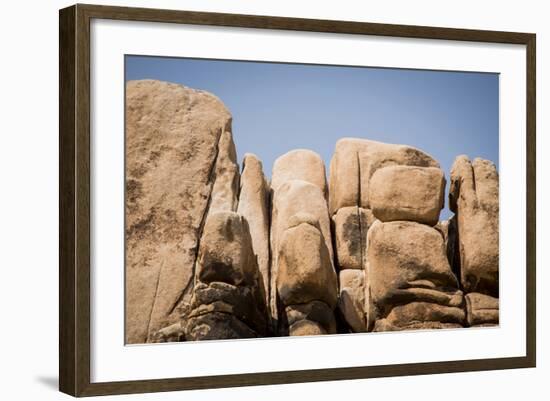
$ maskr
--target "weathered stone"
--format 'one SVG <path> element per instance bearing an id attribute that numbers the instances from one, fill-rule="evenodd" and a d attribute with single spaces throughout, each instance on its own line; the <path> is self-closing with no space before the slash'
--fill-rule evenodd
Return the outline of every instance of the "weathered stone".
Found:
<path id="1" fill-rule="evenodd" d="M 468 326 L 482 326 L 499 325 L 499 300 L 500 299 L 483 294 L 477 293 L 470 293 L 465 296 L 466 304 Z"/>
<path id="2" fill-rule="evenodd" d="M 126 86 L 126 326 L 126 343 L 141 343 L 152 340 L 151 336 L 161 328 L 176 323 L 179 318 L 174 309 L 180 299 L 190 297 L 199 231 L 203 221 L 212 188 L 211 172 L 216 162 L 217 147 L 222 133 L 231 131 L 231 116 L 220 100 L 211 94 L 164 82 L 146 80 L 128 82 Z"/>
<path id="3" fill-rule="evenodd" d="M 440 211 L 444 205 L 445 178 L 442 169 L 431 167 L 401 166 L 389 166 L 377 169 L 370 179 L 369 190 L 369 203 L 376 218 L 384 222 L 402 220 L 415 221 L 433 226 L 438 222 Z"/>
<path id="4" fill-rule="evenodd" d="M 462 292 L 458 288 L 458 283 L 449 266 L 441 233 L 434 228 L 418 223 L 401 221 L 384 223 L 377 221 L 369 229 L 367 240 L 368 245 L 368 312 L 369 326 L 374 326 L 375 331 L 405 328 L 422 328 L 425 321 L 427 328 L 432 328 L 442 324 L 446 328 L 448 324 L 461 326 L 464 322 L 463 306 L 464 301 Z M 397 306 L 396 312 L 391 314 Z M 380 319 L 384 322 L 377 323 Z"/>
<path id="5" fill-rule="evenodd" d="M 219 139 L 218 152 L 214 173 L 213 184 L 209 213 L 214 213 L 220 211 L 236 211 L 237 207 L 239 187 L 239 167 L 236 160 L 236 151 L 231 132 L 229 131 L 224 131 Z"/>
<path id="6" fill-rule="evenodd" d="M 374 220 L 371 210 L 355 207 L 345 207 L 338 210 L 332 217 L 334 237 L 335 237 L 335 252 L 337 265 L 339 269 L 364 269 L 364 255 L 366 248 L 366 238 L 368 229 Z"/>
<path id="7" fill-rule="evenodd" d="M 320 301 L 312 301 L 307 303 L 287 306 L 285 309 L 286 320 L 289 327 L 302 320 L 309 320 L 318 323 L 326 333 L 332 334 L 336 334 L 336 323 L 333 310 L 325 303 Z"/>
<path id="8" fill-rule="evenodd" d="M 238 213 L 248 220 L 252 242 L 253 251 L 257 258 L 258 265 L 264 287 L 266 294 L 266 302 L 269 303 L 270 273 L 269 228 L 270 219 L 269 212 L 269 191 L 262 167 L 261 161 L 254 154 L 245 154 L 243 161 L 243 170 L 240 183 L 240 190 L 238 206 Z"/>
<path id="9" fill-rule="evenodd" d="M 197 340 L 212 340 L 229 339 L 252 338 L 259 337 L 257 333 L 244 323 L 231 314 L 223 312 L 211 311 L 211 312 L 189 317 L 187 323 L 186 340 L 190 341 Z"/>
<path id="10" fill-rule="evenodd" d="M 323 335 L 328 333 L 324 329 L 318 322 L 307 320 L 300 320 L 293 324 L 289 328 L 289 336 L 306 336 Z"/>
<path id="11" fill-rule="evenodd" d="M 271 287 L 270 304 L 272 317 L 275 323 L 278 315 L 277 296 L 277 285 L 279 246 L 280 239 L 286 230 L 303 222 L 307 222 L 311 225 L 319 228 L 321 234 L 325 244 L 324 250 L 329 253 L 329 262 L 333 270 L 333 257 L 330 224 L 326 201 L 320 188 L 312 183 L 299 180 L 291 180 L 279 186 L 273 195 L 272 206 L 272 213 L 270 237 L 271 249 Z"/>
<path id="12" fill-rule="evenodd" d="M 499 181 L 495 165 L 487 160 L 475 159 L 472 164 L 466 156 L 458 156 L 454 162 L 451 173 L 451 184 L 449 197 L 451 210 L 456 213 L 458 229 L 458 247 L 460 266 L 460 279 L 465 292 L 478 292 L 497 297 L 499 293 Z"/>
<path id="13" fill-rule="evenodd" d="M 407 304 L 393 307 L 387 317 L 376 321 L 373 331 L 393 331 L 417 329 L 432 329 L 455 328 L 463 327 L 465 320 L 465 312 L 463 308 L 446 306 L 428 302 L 412 302 Z"/>
<path id="14" fill-rule="evenodd" d="M 183 315 L 183 325 L 186 339 L 201 340 L 213 338 L 211 333 L 216 332 L 225 337 L 217 337 L 217 339 L 236 338 L 243 333 L 248 337 L 266 336 L 268 332 L 267 321 L 267 312 L 265 306 L 265 301 L 257 287 L 251 286 L 236 286 L 221 282 L 213 282 L 209 284 L 199 283 L 195 288 L 190 307 Z M 208 330 L 200 329 L 203 325 L 208 326 Z"/>
<path id="15" fill-rule="evenodd" d="M 365 306 L 365 272 L 361 270 L 348 269 L 340 271 L 339 275 L 340 293 L 338 303 L 339 309 L 346 322 L 353 332 L 366 332 L 367 326 Z"/>
<path id="16" fill-rule="evenodd" d="M 190 304 L 182 314 L 186 339 L 197 340 L 253 337 L 267 335 L 267 312 L 265 291 L 252 247 L 252 242 L 247 221 L 244 217 L 234 212 L 217 212 L 208 216 L 201 239 L 196 271 L 196 284 Z"/>
<path id="17" fill-rule="evenodd" d="M 330 166 L 329 191 L 329 209 L 332 216 L 340 208 L 348 206 L 360 206 L 370 210 L 370 203 L 368 198 L 370 179 L 376 170 L 382 167 L 394 165 L 401 165 L 425 167 L 439 167 L 438 162 L 430 156 L 420 150 L 409 146 L 389 144 L 358 138 L 342 138 L 337 142 Z"/>
<path id="18" fill-rule="evenodd" d="M 327 191 L 326 176 L 324 162 L 318 154 L 310 150 L 304 149 L 299 149 L 288 152 L 277 159 L 274 164 L 272 172 L 271 188 L 275 191 L 283 184 L 292 180 L 302 180 L 313 184 L 320 188 L 326 198 Z"/>
<path id="19" fill-rule="evenodd" d="M 219 212 L 208 215 L 201 240 L 196 274 L 199 281 L 208 284 L 215 281 L 228 283 L 236 286 L 243 285 L 256 285 L 259 274 L 256 258 L 253 252 L 252 243 L 247 220 L 235 212 Z"/>
<path id="20" fill-rule="evenodd" d="M 316 300 L 323 301 L 334 309 L 337 299 L 337 279 L 325 241 L 321 232 L 317 227 L 307 223 L 303 223 L 288 229 L 283 233 L 278 249 L 278 271 L 276 283 L 279 299 L 286 305 L 291 305 L 305 303 Z"/>

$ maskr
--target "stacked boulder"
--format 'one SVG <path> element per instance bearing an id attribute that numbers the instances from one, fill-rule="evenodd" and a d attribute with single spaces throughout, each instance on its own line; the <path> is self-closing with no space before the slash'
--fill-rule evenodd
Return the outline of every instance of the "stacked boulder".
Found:
<path id="1" fill-rule="evenodd" d="M 247 220 L 239 214 L 229 211 L 218 211 L 208 217 L 201 240 L 194 289 L 188 311 L 182 317 L 183 331 L 187 340 L 227 339 L 265 337 L 268 333 L 266 301 L 264 286 L 253 250 L 250 232 Z"/>
<path id="2" fill-rule="evenodd" d="M 274 331 L 281 335 L 311 335 L 336 333 L 336 323 L 333 311 L 337 302 L 337 280 L 334 268 L 330 226 L 326 197 L 327 191 L 324 164 L 318 154 L 308 150 L 296 150 L 279 157 L 274 164 L 271 183 L 272 195 L 271 250 L 272 257 L 271 280 L 271 312 Z"/>
<path id="3" fill-rule="evenodd" d="M 328 186 L 322 157 L 309 150 L 294 150 L 283 155 L 274 162 L 270 184 L 265 177 L 261 161 L 254 155 L 246 153 L 241 174 L 231 130 L 231 116 L 219 98 L 205 92 L 163 82 L 146 80 L 128 82 L 126 92 L 126 343 L 132 343 L 306 335 L 495 325 L 499 324 L 499 193 L 497 168 L 490 161 L 459 156 L 452 167 L 449 200 L 454 216 L 448 221 L 438 221 L 444 203 L 445 177 L 437 161 L 424 152 L 409 146 L 387 144 L 364 139 L 344 138 L 338 141 L 330 165 Z"/>
<path id="4" fill-rule="evenodd" d="M 265 249 L 267 245 L 267 226 L 266 183 L 259 160 L 253 155 L 247 155 L 244 161 L 244 167 L 242 181 L 239 174 L 235 148 L 231 135 L 223 133 L 218 148 L 218 156 L 214 174 L 213 191 L 203 232 L 201 237 L 195 272 L 195 284 L 190 302 L 181 305 L 181 325 L 185 340 L 229 339 L 263 337 L 269 335 L 266 288 L 268 254 Z M 249 220 L 254 223 L 251 227 Z"/>
<path id="5" fill-rule="evenodd" d="M 422 151 L 408 146 L 386 144 L 362 139 L 344 139 L 338 142 L 335 155 L 331 164 L 331 210 L 347 207 L 352 203 L 375 217 L 368 227 L 360 226 L 361 237 L 366 235 L 366 245 L 360 248 L 362 252 L 365 298 L 363 306 L 366 319 L 365 330 L 380 331 L 428 328 L 460 327 L 464 324 L 463 297 L 447 259 L 444 239 L 441 232 L 432 227 L 438 223 L 439 213 L 443 206 L 445 179 L 437 161 Z M 346 287 L 342 285 L 346 264 L 340 261 L 341 249 L 337 248 L 337 258 L 341 271 L 340 291 Z M 341 177 L 349 182 L 343 183 Z"/>
<path id="6" fill-rule="evenodd" d="M 453 264 L 465 292 L 468 326 L 485 326 L 498 325 L 499 321 L 499 183 L 498 174 L 495 166 L 492 162 L 478 158 L 471 161 L 465 156 L 460 156 L 455 159 L 451 172 L 451 183 L 449 197 L 451 210 L 455 212 L 457 231 L 455 237 L 454 255 Z"/>

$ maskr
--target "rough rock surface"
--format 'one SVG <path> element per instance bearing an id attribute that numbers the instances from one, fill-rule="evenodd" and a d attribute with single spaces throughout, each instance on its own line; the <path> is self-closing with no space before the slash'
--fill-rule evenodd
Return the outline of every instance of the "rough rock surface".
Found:
<path id="1" fill-rule="evenodd" d="M 308 223 L 319 231 L 319 237 L 324 241 L 324 247 L 316 252 L 320 255 L 328 254 L 328 262 L 334 274 L 333 257 L 330 223 L 326 201 L 322 191 L 317 185 L 301 180 L 292 180 L 280 185 L 274 192 L 272 200 L 272 213 L 270 237 L 271 247 L 271 284 L 270 305 L 273 323 L 277 325 L 279 308 L 278 303 L 277 280 L 279 266 L 280 242 L 286 230 L 303 223 Z"/>
<path id="2" fill-rule="evenodd" d="M 370 179 L 377 169 L 387 166 L 396 165 L 427 167 L 439 167 L 439 163 L 429 155 L 418 149 L 409 146 L 389 144 L 364 139 L 352 138 L 342 138 L 336 144 L 335 151 L 330 164 L 329 193 L 329 209 L 332 216 L 340 208 L 348 206 L 360 206 L 369 210 L 370 206 L 368 196 Z"/>
<path id="3" fill-rule="evenodd" d="M 275 192 L 279 186 L 291 180 L 302 180 L 313 184 L 320 188 L 326 198 L 327 191 L 326 176 L 324 162 L 318 154 L 310 150 L 304 149 L 297 149 L 289 152 L 279 157 L 274 163 L 272 174 L 271 187 Z"/>
<path id="4" fill-rule="evenodd" d="M 369 190 L 369 202 L 375 217 L 384 222 L 400 220 L 414 221 L 432 226 L 438 223 L 440 211 L 444 205 L 445 178 L 442 169 L 433 167 L 399 166 L 390 166 L 377 169 L 370 179 Z"/>
<path id="5" fill-rule="evenodd" d="M 412 222 L 398 221 L 400 222 L 374 222 L 368 233 L 368 272 L 369 290 L 368 311 L 369 325 L 373 325 L 373 331 L 399 330 L 416 328 L 459 327 L 465 323 L 464 303 L 463 294 L 458 288 L 458 282 L 451 270 L 447 259 L 443 238 L 440 232 L 429 226 Z"/>
<path id="6" fill-rule="evenodd" d="M 331 163 L 328 189 L 323 160 L 314 152 L 301 149 L 283 154 L 273 165 L 271 181 L 268 185 L 259 158 L 247 153 L 240 177 L 229 112 L 214 95 L 173 84 L 146 80 L 126 83 L 126 343 L 248 338 L 275 335 L 295 336 L 374 331 L 490 326 L 499 324 L 498 262 L 498 174 L 492 162 L 458 156 L 451 171 L 450 205 L 455 214 L 450 220 L 437 222 L 443 203 L 445 179 L 437 161 L 423 151 L 404 145 L 393 145 L 362 139 L 344 138 L 337 143 Z"/>
<path id="7" fill-rule="evenodd" d="M 243 161 L 243 170 L 241 175 L 239 201 L 237 211 L 241 215 L 248 221 L 252 242 L 253 251 L 257 258 L 258 265 L 266 293 L 266 301 L 269 302 L 270 281 L 270 261 L 269 238 L 270 213 L 269 206 L 269 189 L 263 172 L 262 163 L 254 154 L 245 154 Z"/>
<path id="8" fill-rule="evenodd" d="M 323 301 L 334 309 L 337 299 L 337 279 L 324 238 L 320 230 L 310 223 L 304 222 L 285 230 L 279 244 L 277 287 L 279 298 L 285 305 L 301 304 L 316 300 Z"/>
<path id="9" fill-rule="evenodd" d="M 307 303 L 288 306 L 285 309 L 286 322 L 290 331 L 293 326 L 296 328 L 295 324 L 301 321 L 305 320 L 316 323 L 322 328 L 324 332 L 332 334 L 336 333 L 336 322 L 333 311 L 327 304 L 321 301 L 312 301 Z M 289 335 L 300 335 L 298 334 L 293 334 L 290 332 Z"/>
<path id="10" fill-rule="evenodd" d="M 184 332 L 187 340 L 243 338 L 265 336 L 267 332 L 267 313 L 265 292 L 253 249 L 247 220 L 235 212 L 218 212 L 208 216 L 201 241 L 196 273 L 196 282 L 189 308 L 184 313 Z"/>
<path id="11" fill-rule="evenodd" d="M 499 321 L 499 299 L 488 295 L 477 293 L 470 293 L 465 295 L 468 326 L 481 326 L 498 325 Z"/>
<path id="12" fill-rule="evenodd" d="M 340 290 L 338 304 L 340 312 L 348 325 L 353 332 L 365 332 L 367 329 L 367 324 L 365 306 L 366 306 L 365 297 L 365 274 L 364 270 L 347 269 L 339 272 L 339 286 Z"/>
<path id="13" fill-rule="evenodd" d="M 449 197 L 451 210 L 456 213 L 458 229 L 458 253 L 461 284 L 466 292 L 480 292 L 495 297 L 499 297 L 499 184 L 498 175 L 495 166 L 492 162 L 477 158 L 472 162 L 465 156 L 460 156 L 455 159 L 451 172 L 451 183 Z"/>
<path id="14" fill-rule="evenodd" d="M 221 135 L 218 146 L 218 152 L 213 179 L 214 182 L 209 209 L 209 213 L 214 213 L 218 211 L 236 211 L 238 202 L 239 184 L 239 167 L 236 158 L 236 151 L 231 132 L 225 130 Z"/>
<path id="15" fill-rule="evenodd" d="M 208 93 L 169 83 L 145 80 L 128 82 L 126 88 L 126 296 L 126 343 L 142 343 L 150 340 L 156 331 L 177 321 L 178 316 L 174 308 L 179 300 L 190 293 L 197 246 L 201 228 L 211 193 L 213 168 L 216 162 L 218 143 L 223 132 L 231 132 L 231 115 L 219 99 Z"/>
<path id="16" fill-rule="evenodd" d="M 366 238 L 368 229 L 375 219 L 371 211 L 366 209 L 355 207 L 345 207 L 340 209 L 334 214 L 332 218 L 336 259 L 339 269 L 364 269 L 365 265 L 366 251 Z"/>

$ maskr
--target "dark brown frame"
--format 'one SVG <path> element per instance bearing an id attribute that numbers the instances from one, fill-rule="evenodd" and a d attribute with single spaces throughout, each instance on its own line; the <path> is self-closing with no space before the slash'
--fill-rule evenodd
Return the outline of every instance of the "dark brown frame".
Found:
<path id="1" fill-rule="evenodd" d="M 59 173 L 59 250 L 60 254 L 59 319 L 59 391 L 75 396 L 84 396 L 181 390 L 350 379 L 535 367 L 536 363 L 536 267 L 535 263 L 536 235 L 536 34 L 352 22 L 182 11 L 86 5 L 79 4 L 60 10 L 59 18 L 59 56 L 60 60 L 59 79 L 60 168 Z M 526 356 L 518 357 L 373 366 L 273 372 L 148 380 L 90 383 L 90 103 L 90 22 L 91 18 L 286 30 L 449 40 L 518 44 L 526 46 L 527 86 L 527 147 L 526 286 L 527 295 L 526 310 Z"/>

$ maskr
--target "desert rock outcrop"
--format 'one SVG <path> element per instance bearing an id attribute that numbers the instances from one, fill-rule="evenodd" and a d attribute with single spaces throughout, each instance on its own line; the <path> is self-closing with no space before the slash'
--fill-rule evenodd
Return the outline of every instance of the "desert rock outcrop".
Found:
<path id="1" fill-rule="evenodd" d="M 440 232 L 433 228 L 423 224 L 405 221 L 395 222 L 376 222 L 368 232 L 368 257 L 369 297 L 369 325 L 375 331 L 401 330 L 412 328 L 429 328 L 462 327 L 465 321 L 464 301 L 462 292 L 458 289 L 458 281 L 452 272 L 446 256 L 444 241 Z"/>
<path id="2" fill-rule="evenodd" d="M 261 337 L 267 334 L 267 321 L 266 296 L 253 247 L 247 220 L 238 214 L 230 211 L 214 213 L 208 217 L 201 240 L 195 280 L 196 283 L 188 310 L 183 313 L 183 330 L 187 340 L 219 339 Z"/>
<path id="3" fill-rule="evenodd" d="M 498 175 L 495 165 L 490 161 L 477 158 L 472 162 L 465 156 L 458 156 L 452 166 L 449 198 L 451 210 L 456 213 L 456 222 L 457 230 L 455 252 L 455 265 L 464 291 L 470 295 L 468 304 L 470 312 L 485 308 L 479 305 L 491 305 L 492 313 L 476 314 L 468 320 L 480 324 L 489 324 L 498 323 L 499 273 L 499 184 Z M 481 316 L 487 316 L 485 323 Z M 487 297 L 493 297 L 492 301 L 488 301 Z"/>
<path id="4" fill-rule="evenodd" d="M 175 309 L 179 301 L 190 296 L 193 283 L 193 273 L 199 237 L 213 188 L 212 172 L 216 164 L 219 143 L 223 133 L 231 131 L 231 115 L 219 99 L 208 93 L 169 83 L 145 80 L 129 82 L 126 87 L 126 326 L 126 343 L 137 343 L 150 341 L 157 330 L 177 322 L 179 317 Z"/>
<path id="5" fill-rule="evenodd" d="M 287 314 L 288 307 L 295 305 L 318 301 L 325 303 L 331 315 L 337 301 L 337 280 L 334 265 L 330 223 L 326 198 L 326 184 L 324 164 L 318 155 L 310 151 L 298 150 L 281 156 L 275 163 L 271 183 L 272 197 L 271 244 L 272 265 L 271 270 L 271 300 L 270 304 L 274 331 L 296 335 L 309 335 L 324 327 L 318 322 L 296 322 L 289 325 Z M 293 330 L 289 328 L 296 324 Z"/>
<path id="6" fill-rule="evenodd" d="M 263 171 L 262 163 L 254 154 L 245 154 L 243 161 L 243 170 L 241 176 L 239 198 L 237 211 L 241 215 L 248 221 L 254 253 L 256 255 L 258 265 L 266 293 L 266 300 L 269 305 L 270 277 L 270 252 L 269 248 L 270 202 L 269 187 Z"/>
<path id="7" fill-rule="evenodd" d="M 446 176 L 433 156 L 411 146 L 388 144 L 360 138 L 343 138 L 336 143 L 327 180 L 324 160 L 315 152 L 305 149 L 292 150 L 276 159 L 268 182 L 260 158 L 246 153 L 240 171 L 229 112 L 218 98 L 205 92 L 165 82 L 147 80 L 127 82 L 126 93 L 126 343 L 135 343 L 335 334 L 365 332 L 490 326 L 499 324 L 499 201 L 498 172 L 493 162 L 458 156 L 451 170 L 449 200 L 454 216 L 438 221 L 444 203 Z"/>

